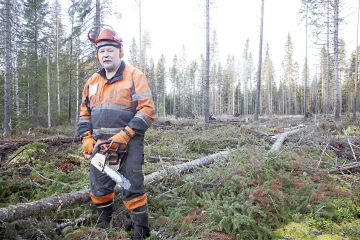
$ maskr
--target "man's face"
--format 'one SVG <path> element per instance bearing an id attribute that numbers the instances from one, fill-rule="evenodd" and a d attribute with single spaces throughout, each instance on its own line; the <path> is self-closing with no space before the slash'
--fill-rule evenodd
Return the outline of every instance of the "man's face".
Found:
<path id="1" fill-rule="evenodd" d="M 105 46 L 99 48 L 98 53 L 99 61 L 102 66 L 107 72 L 116 71 L 120 64 L 120 59 L 121 61 L 119 54 L 120 49 L 112 46 Z"/>

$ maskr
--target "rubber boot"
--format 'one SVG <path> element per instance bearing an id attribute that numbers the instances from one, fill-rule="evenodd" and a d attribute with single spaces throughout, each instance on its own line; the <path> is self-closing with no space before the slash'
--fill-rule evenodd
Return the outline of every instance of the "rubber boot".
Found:
<path id="1" fill-rule="evenodd" d="M 102 228 L 105 229 L 109 229 L 112 216 L 113 210 L 113 204 L 109 205 L 111 206 L 107 206 L 102 208 L 98 208 L 99 213 L 101 221 L 102 221 Z"/>
<path id="2" fill-rule="evenodd" d="M 130 213 L 131 218 L 134 224 L 134 235 L 133 240 L 142 240 L 150 236 L 150 231 L 148 221 L 148 209 L 147 205 L 145 205 L 135 209 L 131 212 Z"/>

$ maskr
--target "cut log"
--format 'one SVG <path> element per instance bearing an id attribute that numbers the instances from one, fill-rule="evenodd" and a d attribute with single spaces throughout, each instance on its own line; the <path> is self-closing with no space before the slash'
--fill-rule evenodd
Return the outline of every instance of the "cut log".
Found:
<path id="1" fill-rule="evenodd" d="M 28 203 L 13 205 L 6 208 L 0 208 L 0 221 L 7 222 L 11 222 L 16 220 L 25 218 L 36 215 L 42 215 L 50 211 L 56 211 L 69 206 L 76 203 L 80 204 L 90 201 L 89 192 L 89 188 L 83 190 L 54 196 L 36 201 Z M 145 184 L 154 183 L 152 182 L 158 181 L 170 175 L 180 174 L 194 169 L 195 168 L 201 166 L 206 166 L 215 162 L 221 160 L 226 157 L 228 153 L 227 151 L 223 151 L 215 154 L 194 160 L 193 161 L 177 165 L 146 175 L 144 180 Z M 115 188 L 115 192 L 119 193 L 122 190 L 119 188 Z"/>
<path id="2" fill-rule="evenodd" d="M 287 131 L 281 134 L 277 135 L 277 138 L 275 142 L 272 146 L 270 150 L 269 149 L 269 153 L 275 153 L 279 152 L 281 147 L 283 143 L 286 139 L 289 136 L 299 132 L 305 129 L 306 128 L 302 125 L 301 127 L 298 127 L 293 130 Z"/>

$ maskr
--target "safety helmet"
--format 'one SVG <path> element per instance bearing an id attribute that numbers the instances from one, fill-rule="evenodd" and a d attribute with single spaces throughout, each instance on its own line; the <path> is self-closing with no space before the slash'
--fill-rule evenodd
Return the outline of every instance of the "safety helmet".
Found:
<path id="1" fill-rule="evenodd" d="M 105 24 L 101 24 L 99 25 L 94 27 L 90 29 L 90 30 L 88 33 L 88 39 L 93 43 L 98 46 L 98 43 L 102 41 L 111 41 L 117 43 L 116 45 L 122 46 L 122 38 L 119 37 L 111 26 Z"/>

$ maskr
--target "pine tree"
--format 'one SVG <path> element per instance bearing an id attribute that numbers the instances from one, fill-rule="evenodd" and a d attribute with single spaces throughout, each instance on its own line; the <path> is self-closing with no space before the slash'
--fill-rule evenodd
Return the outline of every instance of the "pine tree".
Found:
<path id="1" fill-rule="evenodd" d="M 156 99 L 158 99 L 156 107 L 157 116 L 166 117 L 166 84 L 165 86 L 166 79 L 165 60 L 164 54 L 163 56 L 162 54 L 157 63 L 155 71 L 155 75 L 157 88 L 156 95 L 157 93 Z"/>
<path id="2" fill-rule="evenodd" d="M 294 98 L 295 87 L 294 72 L 293 50 L 293 46 L 291 37 L 289 32 L 285 46 L 285 54 L 284 58 L 282 62 L 281 79 L 282 87 L 286 88 L 282 90 L 282 108 L 283 114 L 290 114 L 295 112 L 294 105 L 295 105 Z"/>
<path id="3" fill-rule="evenodd" d="M 262 77 L 264 85 L 263 104 L 265 108 L 265 112 L 266 114 L 271 116 L 273 112 L 273 96 L 274 76 L 274 69 L 272 61 L 270 58 L 270 48 L 268 43 L 265 48 L 265 56 L 263 66 Z"/>
<path id="4" fill-rule="evenodd" d="M 130 56 L 129 57 L 129 63 L 134 66 L 138 68 L 140 67 L 139 62 L 139 57 L 138 50 L 135 38 L 134 39 L 133 37 L 132 42 L 129 49 Z"/>

